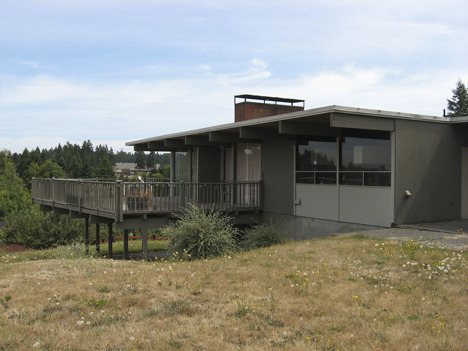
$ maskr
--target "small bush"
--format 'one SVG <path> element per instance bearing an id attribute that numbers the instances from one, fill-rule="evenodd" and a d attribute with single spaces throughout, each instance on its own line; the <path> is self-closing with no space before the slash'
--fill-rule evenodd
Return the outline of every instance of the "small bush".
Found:
<path id="1" fill-rule="evenodd" d="M 230 218 L 222 213 L 211 210 L 207 211 L 202 208 L 192 204 L 183 209 L 178 221 L 170 224 L 163 229 L 162 235 L 170 238 L 169 251 L 172 254 L 186 255 L 193 258 L 204 258 L 218 256 L 227 253 L 231 253 L 237 250 L 237 243 L 235 238 L 238 234 L 238 230 L 233 225 L 229 224 Z"/>
<path id="2" fill-rule="evenodd" d="M 40 249 L 55 246 L 65 245 L 76 242 L 80 237 L 80 227 L 78 223 L 67 216 L 58 216 L 51 213 L 44 213 L 39 210 L 38 206 L 33 206 L 29 209 L 23 210 L 10 213 L 6 220 L 6 225 L 3 230 L 5 234 L 7 244 L 17 244 L 36 249 Z"/>
<path id="3" fill-rule="evenodd" d="M 269 223 L 263 223 L 253 226 L 245 231 L 245 235 L 243 240 L 241 244 L 243 248 L 249 250 L 258 248 L 267 247 L 278 244 L 284 243 L 286 239 L 284 232 L 277 226 L 271 222 Z"/>

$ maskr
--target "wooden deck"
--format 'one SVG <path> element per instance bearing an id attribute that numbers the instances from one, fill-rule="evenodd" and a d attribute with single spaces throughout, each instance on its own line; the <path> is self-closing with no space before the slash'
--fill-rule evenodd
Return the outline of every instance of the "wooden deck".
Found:
<path id="1" fill-rule="evenodd" d="M 73 218 L 85 218 L 85 245 L 88 251 L 90 242 L 89 227 L 90 222 L 96 224 L 96 251 L 100 252 L 100 223 L 107 223 L 108 229 L 108 257 L 113 258 L 112 243 L 114 239 L 113 228 L 124 230 L 124 249 L 123 258 L 128 260 L 129 256 L 128 248 L 129 230 L 140 229 L 142 236 L 142 258 L 148 259 L 147 233 L 149 228 L 156 228 L 167 224 L 171 218 L 185 206 L 191 203 L 198 204 L 209 210 L 224 211 L 234 216 L 234 223 L 251 223 L 256 221 L 261 209 L 261 182 L 196 183 L 192 182 L 177 182 L 127 183 L 120 181 L 110 182 L 106 181 L 67 179 L 32 179 L 32 196 L 33 202 L 39 204 L 42 210 L 51 210 L 59 214 L 69 214 Z"/>
<path id="2" fill-rule="evenodd" d="M 163 216 L 176 213 L 190 203 L 198 204 L 210 209 L 232 213 L 261 211 L 261 182 L 237 182 L 215 183 L 177 182 L 131 183 L 119 181 L 110 182 L 106 181 L 67 179 L 34 179 L 32 181 L 32 196 L 33 202 L 52 209 L 72 212 L 110 219 L 116 222 L 123 222 L 125 217 L 152 216 Z"/>

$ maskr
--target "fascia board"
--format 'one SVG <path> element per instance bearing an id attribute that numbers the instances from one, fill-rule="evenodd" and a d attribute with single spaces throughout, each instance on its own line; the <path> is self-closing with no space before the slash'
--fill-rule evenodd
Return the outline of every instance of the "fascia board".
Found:
<path id="1" fill-rule="evenodd" d="M 380 118 L 402 119 L 442 123 L 459 123 L 468 122 L 468 117 L 462 117 L 452 118 L 424 115 L 396 112 L 382 110 L 368 109 L 342 106 L 334 105 L 329 106 L 288 113 L 284 114 L 256 119 L 237 122 L 181 132 L 127 142 L 126 146 L 132 146 L 139 144 L 155 141 L 161 141 L 166 139 L 181 138 L 188 136 L 203 134 L 220 131 L 238 132 L 241 127 L 254 126 L 260 126 L 265 124 L 297 119 L 323 114 L 335 112 L 342 112 L 350 114 L 369 116 Z"/>

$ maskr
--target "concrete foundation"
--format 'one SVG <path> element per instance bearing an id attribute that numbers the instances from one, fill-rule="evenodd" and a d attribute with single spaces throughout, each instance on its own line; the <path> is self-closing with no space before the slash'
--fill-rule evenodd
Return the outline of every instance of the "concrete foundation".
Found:
<path id="1" fill-rule="evenodd" d="M 330 236 L 335 234 L 344 233 L 350 233 L 378 229 L 382 227 L 333 221 L 288 215 L 284 215 L 267 213 L 263 213 L 262 219 L 265 223 L 271 221 L 276 225 L 282 228 L 287 234 L 290 239 L 295 240 L 305 240 Z"/>

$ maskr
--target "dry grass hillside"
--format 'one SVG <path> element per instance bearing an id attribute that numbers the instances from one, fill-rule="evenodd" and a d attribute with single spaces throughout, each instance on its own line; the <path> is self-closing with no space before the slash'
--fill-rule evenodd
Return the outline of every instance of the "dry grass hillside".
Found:
<path id="1" fill-rule="evenodd" d="M 468 256 L 466 252 L 419 246 L 417 242 L 398 243 L 355 236 L 346 236 L 292 243 L 215 259 L 195 261 L 136 262 L 88 258 L 61 258 L 42 260 L 43 251 L 0 255 L 0 350 L 282 350 L 466 350 L 468 345 Z"/>

